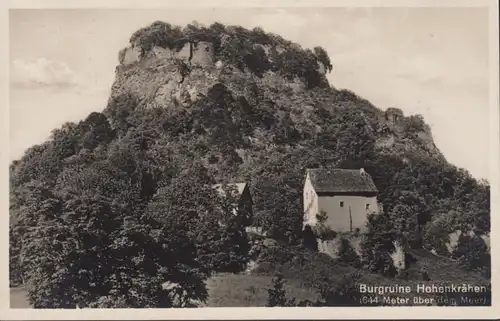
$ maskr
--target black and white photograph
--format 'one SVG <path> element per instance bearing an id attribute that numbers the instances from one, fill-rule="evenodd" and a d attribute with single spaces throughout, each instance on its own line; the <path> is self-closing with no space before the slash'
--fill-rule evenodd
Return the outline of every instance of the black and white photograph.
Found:
<path id="1" fill-rule="evenodd" d="M 499 63 L 491 48 L 498 45 L 498 27 L 491 28 L 492 17 L 498 17 L 498 1 L 435 2 L 429 6 L 379 1 L 336 5 L 334 1 L 299 6 L 251 4 L 188 6 L 177 0 L 164 7 L 48 7 L 8 7 L 8 102 L 8 119 L 5 193 L 5 233 L 5 277 L 9 271 L 9 291 L 4 306 L 12 320 L 17 312 L 58 310 L 133 309 L 169 309 L 195 311 L 205 317 L 218 308 L 273 308 L 268 313 L 295 308 L 289 315 L 315 318 L 314 311 L 330 311 L 353 306 L 357 312 L 372 308 L 419 307 L 421 311 L 451 307 L 491 307 L 495 268 L 492 212 L 494 191 L 498 192 L 498 81 L 490 76 Z M 244 317 L 228 312 L 234 318 Z"/>

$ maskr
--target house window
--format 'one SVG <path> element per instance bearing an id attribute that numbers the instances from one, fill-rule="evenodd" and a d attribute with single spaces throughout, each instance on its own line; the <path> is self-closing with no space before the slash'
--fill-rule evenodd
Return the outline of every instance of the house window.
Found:
<path id="1" fill-rule="evenodd" d="M 340 207 L 344 207 L 344 201 L 340 201 Z"/>
<path id="2" fill-rule="evenodd" d="M 366 210 L 369 210 L 370 208 L 370 204 L 366 204 Z"/>

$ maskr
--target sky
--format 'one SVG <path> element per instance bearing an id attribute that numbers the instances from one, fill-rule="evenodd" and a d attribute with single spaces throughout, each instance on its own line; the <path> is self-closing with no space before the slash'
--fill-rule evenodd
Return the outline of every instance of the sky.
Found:
<path id="1" fill-rule="evenodd" d="M 26 149 L 47 139 L 51 130 L 68 121 L 78 121 L 93 111 L 101 111 L 105 108 L 113 80 L 119 50 L 128 45 L 128 41 L 133 32 L 157 20 L 182 25 L 195 21 L 208 25 L 215 21 L 251 28 L 258 26 L 308 48 L 321 45 L 329 53 L 334 69 L 328 76 L 330 83 L 337 88 L 349 89 L 381 108 L 398 107 L 406 114 L 421 114 L 432 129 L 435 143 L 451 163 L 467 169 L 477 178 L 489 178 L 489 81 L 488 58 L 489 54 L 488 13 L 487 8 L 406 8 L 402 7 L 370 8 L 331 8 L 280 8 L 154 9 L 75 9 L 11 10 L 9 23 L 10 85 L 10 160 L 19 158 Z"/>

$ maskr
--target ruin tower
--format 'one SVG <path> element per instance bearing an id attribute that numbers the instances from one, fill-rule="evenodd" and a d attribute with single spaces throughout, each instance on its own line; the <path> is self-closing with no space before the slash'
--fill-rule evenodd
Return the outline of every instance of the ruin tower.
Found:
<path id="1" fill-rule="evenodd" d="M 214 65 L 214 47 L 212 43 L 208 42 L 201 41 L 193 45 L 193 50 L 191 60 L 191 64 L 206 67 Z"/>
<path id="2" fill-rule="evenodd" d="M 402 110 L 398 108 L 396 108 L 390 107 L 392 108 L 388 108 L 385 112 L 385 120 L 393 124 L 398 124 L 403 120 L 404 116 L 404 114 Z"/>

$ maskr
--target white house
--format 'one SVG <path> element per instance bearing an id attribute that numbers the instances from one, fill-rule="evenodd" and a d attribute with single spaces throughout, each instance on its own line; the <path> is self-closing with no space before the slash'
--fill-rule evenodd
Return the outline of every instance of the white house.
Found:
<path id="1" fill-rule="evenodd" d="M 370 175 L 365 172 L 364 169 L 355 170 L 349 169 L 307 169 L 305 182 L 303 192 L 304 216 L 304 225 L 314 226 L 318 221 L 317 215 L 323 212 L 326 214 L 326 219 L 325 224 L 336 232 L 353 232 L 357 230 L 364 231 L 368 214 L 379 212 L 377 197 L 378 191 Z"/>

